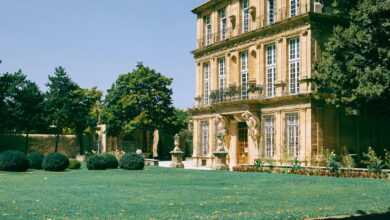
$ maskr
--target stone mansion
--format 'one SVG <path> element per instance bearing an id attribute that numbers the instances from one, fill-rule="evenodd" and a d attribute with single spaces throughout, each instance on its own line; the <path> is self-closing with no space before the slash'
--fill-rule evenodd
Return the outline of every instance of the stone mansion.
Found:
<path id="1" fill-rule="evenodd" d="M 197 47 L 193 52 L 196 64 L 196 105 L 191 109 L 193 132 L 193 166 L 215 167 L 215 152 L 223 151 L 227 152 L 227 165 L 231 168 L 239 165 L 254 164 L 256 159 L 280 164 L 284 164 L 296 159 L 307 165 L 315 164 L 323 159 L 324 148 L 334 149 L 344 146 L 357 150 L 364 141 L 359 138 L 358 120 L 353 120 L 331 107 L 316 102 L 311 95 L 312 91 L 311 80 L 315 62 L 320 53 L 321 43 L 326 35 L 324 29 L 331 30 L 331 20 L 322 14 L 322 6 L 319 1 L 311 0 L 210 0 L 192 10 L 197 16 Z"/>

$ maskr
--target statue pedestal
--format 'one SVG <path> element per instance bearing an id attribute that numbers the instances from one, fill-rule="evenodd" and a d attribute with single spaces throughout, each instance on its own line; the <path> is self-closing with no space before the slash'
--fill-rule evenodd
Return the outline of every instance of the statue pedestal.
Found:
<path id="1" fill-rule="evenodd" d="M 183 165 L 182 159 L 184 154 L 185 153 L 178 148 L 175 148 L 174 150 L 170 152 L 172 159 L 171 165 L 169 165 L 173 168 L 184 168 L 184 163 Z"/>
<path id="2" fill-rule="evenodd" d="M 226 163 L 226 160 L 228 152 L 224 151 L 226 150 L 223 150 L 215 152 L 212 154 L 215 156 L 214 165 L 214 169 L 219 170 L 228 170 L 228 167 Z"/>

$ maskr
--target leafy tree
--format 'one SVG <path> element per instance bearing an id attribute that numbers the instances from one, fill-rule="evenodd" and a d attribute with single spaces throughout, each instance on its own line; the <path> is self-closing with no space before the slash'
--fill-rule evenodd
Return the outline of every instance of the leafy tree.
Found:
<path id="1" fill-rule="evenodd" d="M 54 128 L 56 137 L 55 144 L 55 152 L 59 151 L 58 150 L 59 137 L 65 127 L 71 127 L 71 114 L 72 108 L 73 96 L 79 88 L 77 84 L 72 81 L 70 77 L 66 73 L 64 68 L 60 66 L 60 67 L 55 68 L 55 71 L 52 76 L 49 76 L 48 90 L 46 94 L 46 104 L 49 121 Z"/>
<path id="2" fill-rule="evenodd" d="M 7 124 L 2 129 L 21 131 L 25 133 L 25 151 L 28 152 L 28 141 L 30 132 L 43 124 L 43 112 L 44 97 L 36 84 L 28 80 L 26 76 L 20 70 L 12 74 L 6 73 L 0 77 L 1 91 L 1 112 L 3 120 Z"/>
<path id="3" fill-rule="evenodd" d="M 91 89 L 83 89 L 79 88 L 72 92 L 71 105 L 69 115 L 70 113 L 70 125 L 74 130 L 76 134 L 79 143 L 80 149 L 80 155 L 84 155 L 84 150 L 85 152 L 83 141 L 83 136 L 87 128 L 89 128 L 93 134 L 96 129 L 98 121 L 98 114 L 96 114 L 96 111 L 100 102 L 102 95 L 102 93 L 95 88 Z"/>
<path id="4" fill-rule="evenodd" d="M 165 128 L 170 126 L 171 120 L 174 115 L 174 109 L 172 105 L 172 92 L 171 87 L 172 79 L 166 77 L 152 69 L 139 63 L 132 72 L 120 76 L 108 91 L 105 101 L 105 107 L 103 115 L 103 119 L 107 125 L 107 131 L 109 135 L 116 136 L 124 136 L 132 134 L 135 130 L 140 129 L 147 132 L 157 129 Z"/>
<path id="5" fill-rule="evenodd" d="M 16 129 L 16 125 L 14 120 L 10 116 L 12 111 L 10 106 L 13 101 L 14 98 L 15 88 L 25 80 L 25 78 L 21 72 L 17 72 L 15 73 L 5 73 L 0 76 L 0 118 L 2 119 L 0 122 L 0 129 L 4 131 L 8 131 Z"/>
<path id="6" fill-rule="evenodd" d="M 334 0 L 330 1 L 336 15 L 344 14 L 347 24 L 335 28 L 332 35 L 326 44 L 319 62 L 316 66 L 316 73 L 314 76 L 314 84 L 317 89 L 317 97 L 323 99 L 328 103 L 346 109 L 349 114 L 356 114 L 363 110 L 365 112 L 378 113 L 384 115 L 388 114 L 390 110 L 390 15 L 390 0 L 359 0 L 353 5 L 354 1 L 343 0 Z M 348 11 L 340 12 L 348 8 Z"/>

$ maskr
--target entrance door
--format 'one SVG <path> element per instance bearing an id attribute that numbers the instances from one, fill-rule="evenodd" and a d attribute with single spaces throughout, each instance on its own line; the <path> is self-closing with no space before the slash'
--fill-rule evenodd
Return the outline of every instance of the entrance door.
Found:
<path id="1" fill-rule="evenodd" d="M 238 164 L 247 164 L 248 162 L 248 128 L 246 123 L 244 122 L 239 122 L 238 125 L 238 135 L 237 154 Z"/>

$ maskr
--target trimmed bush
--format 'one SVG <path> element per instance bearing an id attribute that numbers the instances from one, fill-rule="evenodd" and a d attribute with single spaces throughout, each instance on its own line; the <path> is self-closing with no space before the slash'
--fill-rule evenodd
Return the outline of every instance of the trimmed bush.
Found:
<path id="1" fill-rule="evenodd" d="M 19 151 L 6 151 L 0 154 L 0 170 L 6 171 L 23 172 L 29 169 L 29 162 L 25 154 Z"/>
<path id="2" fill-rule="evenodd" d="M 87 166 L 88 170 L 105 170 L 106 168 L 106 163 L 105 158 L 101 155 L 91 155 L 93 156 L 89 156 L 87 160 Z"/>
<path id="3" fill-rule="evenodd" d="M 44 155 L 41 153 L 37 152 L 33 152 L 29 154 L 28 153 L 27 158 L 29 162 L 29 167 L 32 169 L 42 169 L 42 163 L 44 159 Z"/>
<path id="4" fill-rule="evenodd" d="M 73 170 L 79 169 L 81 168 L 81 164 L 78 160 L 72 159 L 69 160 L 69 164 L 68 168 L 70 169 L 74 169 Z"/>
<path id="5" fill-rule="evenodd" d="M 120 163 L 120 168 L 130 170 L 140 170 L 144 169 L 144 159 L 142 156 L 135 153 L 127 153 L 121 158 Z"/>
<path id="6" fill-rule="evenodd" d="M 106 154 L 101 155 L 104 157 L 107 170 L 108 169 L 117 169 L 119 164 L 118 165 L 118 161 L 117 159 L 114 155 L 106 153 Z"/>
<path id="7" fill-rule="evenodd" d="M 66 170 L 69 164 L 69 159 L 64 155 L 60 153 L 49 153 L 44 159 L 42 164 L 42 168 L 47 171 L 62 171 Z"/>

